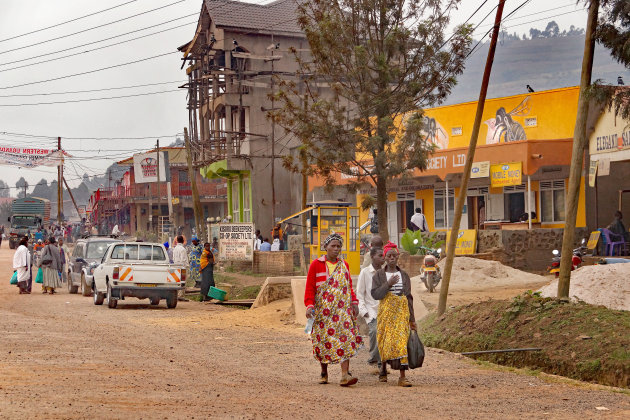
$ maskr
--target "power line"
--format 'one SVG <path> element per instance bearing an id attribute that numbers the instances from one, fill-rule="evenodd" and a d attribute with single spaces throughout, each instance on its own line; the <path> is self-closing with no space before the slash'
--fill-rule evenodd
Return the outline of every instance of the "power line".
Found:
<path id="1" fill-rule="evenodd" d="M 149 136 L 137 137 L 86 137 L 88 136 L 81 137 L 77 137 L 59 136 L 64 140 L 137 140 L 150 139 L 154 140 L 157 138 L 168 138 L 177 137 L 183 135 L 183 133 L 178 133 L 174 134 L 166 134 Z M 3 131 L 5 132 L 0 132 L 0 134 L 27 137 L 33 138 L 54 139 L 56 140 L 58 136 L 48 136 L 25 133 L 19 133 L 11 132 Z"/>
<path id="2" fill-rule="evenodd" d="M 28 32 L 22 34 L 9 37 L 10 38 L 1 39 L 0 42 L 4 42 L 10 40 L 22 37 L 28 35 L 46 30 L 60 26 L 69 23 L 73 22 L 92 16 L 111 10 L 136 2 L 138 0 L 132 0 L 121 4 L 98 11 L 56 24 Z"/>
<path id="3" fill-rule="evenodd" d="M 154 86 L 160 85 L 171 84 L 186 83 L 186 81 L 177 80 L 177 81 L 160 82 L 143 84 L 135 85 L 114 87 L 97 89 L 73 91 L 55 92 L 51 92 L 27 94 L 0 95 L 0 98 L 19 97 L 47 96 L 69 94 L 84 93 L 104 91 L 119 90 L 141 87 Z"/>
<path id="4" fill-rule="evenodd" d="M 89 74 L 101 71 L 133 64 L 146 61 L 157 58 L 172 54 L 179 53 L 178 51 L 174 51 L 141 59 L 119 64 L 96 69 L 84 72 L 72 74 L 44 80 L 33 82 L 24 83 L 16 85 L 0 87 L 0 90 L 9 89 L 13 88 L 26 86 L 59 80 L 82 75 Z"/>
<path id="5" fill-rule="evenodd" d="M 0 55 L 19 50 L 21 50 L 35 46 L 37 46 L 57 40 L 80 34 L 117 23 L 127 20 L 155 11 L 166 8 L 182 2 L 186 0 L 179 0 L 172 3 L 156 8 L 117 20 L 103 24 L 95 26 L 79 31 L 69 34 L 45 40 L 35 43 L 24 46 L 3 51 L 0 52 Z"/>
<path id="6" fill-rule="evenodd" d="M 179 92 L 183 91 L 180 89 L 176 89 L 174 90 L 170 90 L 151 92 L 135 94 L 106 97 L 83 99 L 61 101 L 43 102 L 32 103 L 10 104 L 0 104 L 0 107 L 9 107 L 32 106 L 42 105 L 63 104 L 71 103 L 88 102 L 116 99 L 136 97 L 146 96 L 159 94 L 166 93 Z"/>

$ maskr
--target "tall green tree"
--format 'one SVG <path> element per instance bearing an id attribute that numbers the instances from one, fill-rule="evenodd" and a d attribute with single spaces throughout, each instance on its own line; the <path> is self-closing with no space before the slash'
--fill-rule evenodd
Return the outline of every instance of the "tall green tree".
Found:
<path id="1" fill-rule="evenodd" d="M 0 197 L 10 197 L 10 188 L 6 182 L 2 180 L 0 180 Z"/>
<path id="2" fill-rule="evenodd" d="M 461 0 L 307 0 L 299 6 L 299 23 L 306 35 L 312 56 L 304 57 L 295 52 L 300 67 L 297 81 L 281 81 L 281 88 L 276 95 L 283 105 L 273 116 L 284 128 L 301 139 L 316 174 L 323 178 L 328 186 L 335 184 L 337 174 L 356 176 L 354 186 L 367 181 L 376 187 L 376 201 L 380 234 L 386 241 L 390 235 L 387 229 L 387 180 L 408 174 L 414 169 L 426 170 L 429 156 L 435 146 L 427 140 L 423 122 L 423 109 L 441 104 L 456 83 L 456 76 L 462 73 L 471 40 L 471 26 L 460 25 L 452 32 L 447 29 L 451 13 Z M 287 157 L 285 165 L 299 172 L 300 164 Z"/>

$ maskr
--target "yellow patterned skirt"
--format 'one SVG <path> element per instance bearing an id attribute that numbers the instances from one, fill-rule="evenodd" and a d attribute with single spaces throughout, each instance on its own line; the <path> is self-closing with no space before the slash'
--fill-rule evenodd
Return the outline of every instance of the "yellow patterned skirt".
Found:
<path id="1" fill-rule="evenodd" d="M 408 363 L 407 356 L 407 345 L 410 333 L 408 300 L 406 296 L 397 296 L 387 292 L 387 295 L 380 301 L 377 319 L 377 340 L 380 357 L 383 362 L 388 362 L 393 369 L 404 369 Z"/>

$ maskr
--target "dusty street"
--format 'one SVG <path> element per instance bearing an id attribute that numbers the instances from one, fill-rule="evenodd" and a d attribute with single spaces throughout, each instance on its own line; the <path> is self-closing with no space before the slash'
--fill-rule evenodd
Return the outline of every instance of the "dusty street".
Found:
<path id="1" fill-rule="evenodd" d="M 302 329 L 280 322 L 280 302 L 258 310 L 239 310 L 192 302 L 181 303 L 175 310 L 167 310 L 163 301 L 157 309 L 134 299 L 121 302 L 116 310 L 93 305 L 91 298 L 68 294 L 66 290 L 55 296 L 41 294 L 39 285 L 34 285 L 33 295 L 19 295 L 16 287 L 9 285 L 13 253 L 4 242 L 0 254 L 0 414 L 0 418 L 305 418 L 502 418 L 630 418 L 630 396 L 601 387 L 580 385 L 482 367 L 461 356 L 430 349 L 423 368 L 409 374 L 414 387 L 404 389 L 396 386 L 396 375 L 392 374 L 388 384 L 378 383 L 366 363 L 367 350 L 351 361 L 351 370 L 360 380 L 355 387 L 348 389 L 338 387 L 339 367 L 331 368 L 331 385 L 317 385 L 319 367 L 312 357 L 310 344 Z"/>

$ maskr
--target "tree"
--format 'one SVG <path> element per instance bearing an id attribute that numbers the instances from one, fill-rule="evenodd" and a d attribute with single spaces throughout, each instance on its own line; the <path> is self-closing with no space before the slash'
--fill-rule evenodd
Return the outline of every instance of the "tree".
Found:
<path id="1" fill-rule="evenodd" d="M 0 180 L 0 197 L 10 197 L 10 188 L 7 183 L 2 180 Z"/>
<path id="2" fill-rule="evenodd" d="M 299 6 L 299 23 L 308 40 L 312 56 L 304 59 L 295 53 L 299 66 L 298 81 L 282 81 L 276 97 L 284 106 L 271 116 L 286 129 L 300 138 L 316 174 L 323 178 L 327 186 L 335 185 L 335 175 L 344 174 L 357 178 L 353 186 L 367 181 L 376 186 L 376 200 L 380 233 L 384 240 L 388 240 L 387 219 L 387 180 L 406 175 L 414 169 L 426 170 L 429 155 L 435 148 L 424 135 L 423 108 L 438 105 L 447 97 L 463 69 L 471 40 L 471 26 L 463 25 L 456 28 L 449 38 L 445 37 L 449 20 L 449 12 L 459 4 L 459 0 L 309 0 Z M 284 164 L 298 172 L 301 166 L 288 157 Z M 331 87 L 325 91 L 320 90 L 323 85 Z"/>
<path id="3" fill-rule="evenodd" d="M 546 29 L 542 33 L 544 37 L 554 37 L 558 36 L 560 32 L 558 24 L 554 21 L 552 21 L 547 24 Z"/>
<path id="4" fill-rule="evenodd" d="M 27 191 L 29 185 L 27 181 L 22 177 L 15 183 L 16 187 L 18 190 L 18 197 L 26 197 L 26 189 Z"/>

